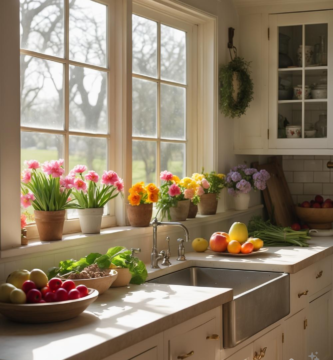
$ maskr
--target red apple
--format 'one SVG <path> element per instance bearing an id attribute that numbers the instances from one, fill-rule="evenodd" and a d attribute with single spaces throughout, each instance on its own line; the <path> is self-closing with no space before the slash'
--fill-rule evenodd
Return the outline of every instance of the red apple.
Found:
<path id="1" fill-rule="evenodd" d="M 32 289 L 36 289 L 36 286 L 34 282 L 29 280 L 26 280 L 22 285 L 22 289 L 26 294 Z"/>
<path id="2" fill-rule="evenodd" d="M 45 302 L 54 302 L 55 300 L 55 293 L 51 292 L 49 292 L 45 294 L 44 298 Z"/>
<path id="3" fill-rule="evenodd" d="M 75 283 L 71 280 L 67 280 L 64 282 L 63 283 L 61 287 L 65 289 L 68 293 L 71 290 L 76 288 L 76 287 Z"/>
<path id="4" fill-rule="evenodd" d="M 31 289 L 27 294 L 27 302 L 30 303 L 39 303 L 42 299 L 42 295 L 40 291 L 36 289 Z"/>
<path id="5" fill-rule="evenodd" d="M 61 288 L 60 288 L 56 290 L 55 295 L 55 302 L 65 301 L 68 300 L 68 293 L 65 289 Z"/>
<path id="6" fill-rule="evenodd" d="M 80 292 L 80 297 L 84 297 L 88 295 L 89 291 L 87 287 L 84 285 L 78 285 L 76 289 Z"/>
<path id="7" fill-rule="evenodd" d="M 312 207 L 315 208 L 321 208 L 321 205 L 317 202 L 315 202 Z"/>
<path id="8" fill-rule="evenodd" d="M 310 229 L 310 228 L 307 224 L 303 224 L 302 226 L 301 224 L 301 229 Z"/>
<path id="9" fill-rule="evenodd" d="M 318 194 L 315 198 L 315 202 L 320 203 L 318 204 L 322 204 L 324 201 L 323 197 L 319 195 Z"/>
<path id="10" fill-rule="evenodd" d="M 42 299 L 38 302 L 41 303 L 45 303 L 47 302 L 43 299 Z"/>
<path id="11" fill-rule="evenodd" d="M 291 229 L 295 231 L 299 231 L 301 228 L 301 227 L 298 223 L 294 223 L 293 225 L 292 223 Z"/>
<path id="12" fill-rule="evenodd" d="M 58 289 L 62 286 L 62 282 L 61 279 L 57 278 L 52 278 L 48 283 L 48 285 L 51 291 L 56 291 Z"/>
<path id="13" fill-rule="evenodd" d="M 68 300 L 75 300 L 80 298 L 80 291 L 76 289 L 73 289 L 69 291 L 68 296 Z"/>
<path id="14" fill-rule="evenodd" d="M 228 244 L 228 237 L 226 236 L 221 232 L 217 232 L 213 233 L 210 239 L 209 245 L 211 250 L 217 252 L 222 252 L 226 251 Z"/>
<path id="15" fill-rule="evenodd" d="M 51 292 L 51 291 L 47 285 L 46 287 L 44 287 L 40 290 L 42 294 L 43 299 L 47 293 L 50 292 Z"/>
<path id="16" fill-rule="evenodd" d="M 325 202 L 322 204 L 322 208 L 332 208 L 333 206 L 332 202 Z"/>
<path id="17" fill-rule="evenodd" d="M 310 208 L 311 204 L 310 206 L 310 202 L 306 201 L 304 201 L 301 205 L 301 207 L 306 208 Z"/>

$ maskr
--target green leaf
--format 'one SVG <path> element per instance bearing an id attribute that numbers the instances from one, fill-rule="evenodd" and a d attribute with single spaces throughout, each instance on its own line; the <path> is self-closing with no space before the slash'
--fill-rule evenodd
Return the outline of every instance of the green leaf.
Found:
<path id="1" fill-rule="evenodd" d="M 127 248 L 121 246 L 117 246 L 109 249 L 108 250 L 106 254 L 107 256 L 112 257 L 119 253 L 123 250 Z"/>
<path id="2" fill-rule="evenodd" d="M 87 257 L 86 255 L 86 260 L 89 265 L 93 264 L 97 258 L 101 257 L 103 255 L 99 253 L 90 253 Z"/>
<path id="3" fill-rule="evenodd" d="M 101 269 L 105 269 L 109 268 L 111 264 L 111 260 L 109 259 L 108 255 L 103 255 L 101 256 L 95 260 L 95 262 Z"/>

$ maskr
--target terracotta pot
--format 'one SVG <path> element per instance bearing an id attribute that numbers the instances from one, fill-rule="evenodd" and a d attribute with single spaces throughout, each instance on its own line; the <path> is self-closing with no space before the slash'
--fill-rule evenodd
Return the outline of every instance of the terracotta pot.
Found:
<path id="1" fill-rule="evenodd" d="M 86 209 L 79 209 L 78 212 L 80 223 L 82 233 L 87 234 L 99 234 L 101 229 L 101 225 L 103 213 L 104 208 L 88 208 Z"/>
<path id="2" fill-rule="evenodd" d="M 193 204 L 193 202 L 190 202 L 189 212 L 187 218 L 195 218 L 197 214 L 198 210 L 198 206 Z"/>
<path id="3" fill-rule="evenodd" d="M 34 210 L 35 219 L 40 239 L 42 241 L 49 241 L 62 240 L 64 221 L 65 223 L 65 216 L 66 210 L 54 211 L 40 211 Z"/>
<path id="4" fill-rule="evenodd" d="M 250 200 L 250 194 L 248 193 L 245 194 L 237 192 L 236 193 L 234 196 L 234 209 L 239 211 L 243 210 L 247 210 L 249 208 Z"/>
<path id="5" fill-rule="evenodd" d="M 213 193 L 208 193 L 210 194 L 203 194 L 200 198 L 200 202 L 198 205 L 198 210 L 200 215 L 212 215 L 216 214 L 218 202 L 217 198 L 217 194 Z"/>
<path id="6" fill-rule="evenodd" d="M 183 201 L 178 201 L 178 203 L 176 207 L 171 207 L 170 210 L 171 221 L 184 221 L 187 219 L 189 211 L 190 204 L 190 200 L 181 200 Z"/>
<path id="7" fill-rule="evenodd" d="M 127 204 L 127 215 L 131 226 L 136 227 L 147 227 L 149 226 L 153 211 L 153 204 L 141 204 L 137 206 L 132 206 L 131 204 Z"/>

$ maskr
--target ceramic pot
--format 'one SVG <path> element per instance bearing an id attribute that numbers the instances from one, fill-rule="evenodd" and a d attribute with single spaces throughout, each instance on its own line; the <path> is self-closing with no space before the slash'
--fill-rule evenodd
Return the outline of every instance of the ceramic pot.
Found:
<path id="1" fill-rule="evenodd" d="M 153 208 L 153 204 L 141 204 L 137 206 L 132 206 L 131 204 L 127 204 L 127 215 L 130 225 L 134 227 L 148 227 L 150 223 L 150 221 L 152 217 Z"/>
<path id="2" fill-rule="evenodd" d="M 115 269 L 118 273 L 118 275 L 116 279 L 112 284 L 111 287 L 124 287 L 128 285 L 130 283 L 132 276 L 128 268 L 117 268 Z"/>
<path id="3" fill-rule="evenodd" d="M 292 126 L 294 125 L 290 125 L 286 127 L 286 134 L 287 138 L 300 138 L 302 135 L 302 130 L 301 126 L 296 126 L 298 125 Z"/>
<path id="4" fill-rule="evenodd" d="M 176 207 L 171 207 L 170 210 L 171 221 L 184 221 L 187 219 L 189 211 L 190 204 L 190 200 L 181 200 L 183 201 L 178 201 L 178 203 Z"/>
<path id="5" fill-rule="evenodd" d="M 189 212 L 187 218 L 195 218 L 198 212 L 198 206 L 193 204 L 193 202 L 190 202 Z"/>
<path id="6" fill-rule="evenodd" d="M 208 194 L 203 194 L 200 198 L 200 202 L 198 205 L 199 214 L 202 215 L 212 215 L 216 214 L 218 202 L 216 193 L 210 193 Z"/>
<path id="7" fill-rule="evenodd" d="M 103 212 L 103 208 L 89 208 L 85 209 L 80 209 L 78 210 L 78 214 L 80 222 L 81 230 L 83 234 L 98 234 L 100 233 L 102 218 Z"/>
<path id="8" fill-rule="evenodd" d="M 54 211 L 40 211 L 34 210 L 35 219 L 40 239 L 42 241 L 49 241 L 62 240 L 63 230 L 65 220 L 65 216 L 66 210 Z"/>
<path id="9" fill-rule="evenodd" d="M 242 210 L 246 210 L 249 208 L 250 198 L 250 194 L 248 193 L 245 194 L 237 192 L 236 193 L 234 196 L 234 209 L 239 211 Z"/>

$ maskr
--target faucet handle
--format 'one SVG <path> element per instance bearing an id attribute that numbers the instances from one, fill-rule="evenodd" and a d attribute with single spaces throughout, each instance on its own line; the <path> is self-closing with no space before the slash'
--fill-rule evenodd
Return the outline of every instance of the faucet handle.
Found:
<path id="1" fill-rule="evenodd" d="M 131 256 L 134 257 L 135 255 L 136 254 L 141 252 L 141 248 L 131 248 Z"/>
<path id="2" fill-rule="evenodd" d="M 179 242 L 180 242 L 178 249 L 178 256 L 177 260 L 180 261 L 184 261 L 186 260 L 185 255 L 184 239 L 180 238 L 176 240 Z"/>
<path id="3" fill-rule="evenodd" d="M 168 236 L 167 235 L 166 240 L 168 244 L 168 250 L 166 250 L 170 253 L 169 254 L 171 253 L 170 248 L 170 237 Z"/>
<path id="4" fill-rule="evenodd" d="M 177 242 L 181 242 L 179 243 L 184 244 L 184 239 L 180 238 L 179 239 L 178 237 Z"/>

